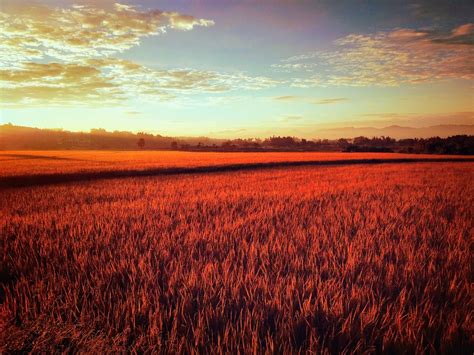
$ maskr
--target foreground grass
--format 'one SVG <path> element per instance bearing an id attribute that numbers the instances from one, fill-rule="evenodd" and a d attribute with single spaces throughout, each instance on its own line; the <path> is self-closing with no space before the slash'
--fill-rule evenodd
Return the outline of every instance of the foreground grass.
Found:
<path id="1" fill-rule="evenodd" d="M 424 163 L 407 165 L 357 166 L 318 168 L 294 168 L 218 174 L 128 179 L 9 190 L 3 191 L 0 206 L 2 301 L 0 347 L 3 351 L 28 350 L 32 351 L 77 350 L 99 352 L 107 350 L 149 350 L 175 352 L 292 352 L 309 350 L 323 352 L 360 351 L 414 351 L 473 352 L 472 250 L 474 191 L 474 165 L 470 163 Z"/>

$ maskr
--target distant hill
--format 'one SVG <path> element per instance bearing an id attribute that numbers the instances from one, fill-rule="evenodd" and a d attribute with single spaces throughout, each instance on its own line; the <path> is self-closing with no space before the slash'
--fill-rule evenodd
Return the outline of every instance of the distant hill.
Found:
<path id="1" fill-rule="evenodd" d="M 17 150 L 29 149 L 34 150 L 84 149 L 89 150 L 93 149 L 102 150 L 129 150 L 140 149 L 137 143 L 140 139 L 144 139 L 146 149 L 169 149 L 175 141 L 177 145 L 220 144 L 223 140 L 210 139 L 205 137 L 178 138 L 144 133 L 135 133 L 119 131 L 109 132 L 103 129 L 93 129 L 88 132 L 73 132 L 56 129 L 43 129 L 20 126 L 16 126 L 11 124 L 0 125 L 0 149 Z"/>
<path id="2" fill-rule="evenodd" d="M 450 136 L 462 134 L 465 135 L 474 135 L 474 125 L 438 125 L 418 128 L 394 125 L 382 128 L 368 127 L 345 127 L 319 130 L 318 133 L 330 139 L 337 139 L 342 137 L 347 138 L 352 138 L 360 136 L 373 137 L 387 136 L 398 139 L 415 138 L 423 138 L 438 137 L 445 138 Z"/>

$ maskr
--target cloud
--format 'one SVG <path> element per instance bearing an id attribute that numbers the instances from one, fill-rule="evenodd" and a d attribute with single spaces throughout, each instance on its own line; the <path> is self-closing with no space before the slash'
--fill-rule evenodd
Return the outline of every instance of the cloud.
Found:
<path id="1" fill-rule="evenodd" d="M 285 96 L 281 96 L 275 97 L 272 99 L 279 101 L 292 101 L 300 99 L 300 97 L 299 96 L 287 95 Z"/>
<path id="2" fill-rule="evenodd" d="M 329 104 L 333 104 L 342 102 L 347 101 L 348 101 L 348 98 L 347 98 L 341 97 L 343 98 L 331 98 L 314 101 L 311 103 L 320 105 Z"/>
<path id="3" fill-rule="evenodd" d="M 420 31 L 409 29 L 399 29 L 389 32 L 380 32 L 373 34 L 351 34 L 335 41 L 333 49 L 313 52 L 289 58 L 281 62 L 298 64 L 315 63 L 319 68 L 309 77 L 295 78 L 292 85 L 296 87 L 335 86 L 397 86 L 403 84 L 415 84 L 454 79 L 474 80 L 474 65 L 472 59 L 474 53 L 473 40 L 474 26 L 470 24 L 464 24 L 453 29 L 447 33 L 441 33 L 437 31 Z"/>
<path id="4" fill-rule="evenodd" d="M 305 103 L 321 105 L 330 104 L 334 104 L 346 101 L 350 100 L 349 99 L 344 97 L 335 98 L 317 99 L 319 100 L 312 99 L 309 97 L 303 96 L 287 95 L 285 96 L 281 96 L 273 97 L 273 100 L 285 102 L 292 102 L 299 101 Z"/>
<path id="5" fill-rule="evenodd" d="M 453 36 L 459 36 L 472 35 L 474 31 L 474 24 L 468 23 L 470 24 L 465 24 L 458 27 L 453 30 L 452 33 Z"/>
<path id="6" fill-rule="evenodd" d="M 19 60 L 29 60 L 48 57 L 70 61 L 85 58 L 107 56 L 127 50 L 138 45 L 143 37 L 158 35 L 165 32 L 169 29 L 182 30 L 190 30 L 197 26 L 209 27 L 215 23 L 211 20 L 200 19 L 174 12 L 163 12 L 159 10 L 142 11 L 131 5 L 117 4 L 111 9 L 106 9 L 81 5 L 75 5 L 70 8 L 51 8 L 38 4 L 13 3 L 2 6 L 0 14 L 0 47 L 2 54 L 0 58 L 3 62 L 15 63 Z"/>
<path id="7" fill-rule="evenodd" d="M 276 85 L 278 81 L 265 77 L 253 77 L 241 72 L 227 73 L 186 68 L 166 69 L 151 68 L 127 60 L 117 59 L 114 55 L 139 45 L 142 38 L 164 33 L 170 29 L 188 31 L 198 26 L 206 27 L 214 25 L 213 20 L 201 19 L 175 12 L 163 12 L 159 10 L 141 10 L 137 7 L 124 4 L 114 4 L 106 8 L 93 7 L 86 5 L 74 5 L 69 8 L 51 8 L 43 5 L 8 2 L 0 10 L 0 88 L 2 95 L 2 106 L 12 107 L 86 105 L 120 105 L 133 98 L 145 101 L 168 101 L 176 99 L 180 95 L 190 95 L 198 93 L 218 93 L 234 90 L 256 90 Z"/>
<path id="8" fill-rule="evenodd" d="M 307 71 L 309 72 L 313 70 L 318 65 L 315 63 L 280 63 L 276 64 L 272 64 L 271 67 L 277 71 L 284 72 L 291 72 L 296 70 Z"/>
<path id="9" fill-rule="evenodd" d="M 80 102 L 91 104 L 106 104 L 117 103 L 125 97 L 119 86 L 107 77 L 103 76 L 100 70 L 94 67 L 77 64 L 70 64 L 50 63 L 44 64 L 29 62 L 21 65 L 19 69 L 0 69 L 0 88 L 2 99 L 2 105 L 9 106 L 27 105 L 34 106 L 41 104 L 58 104 L 63 105 Z"/>
<path id="10" fill-rule="evenodd" d="M 2 102 L 3 106 L 76 105 L 95 105 L 124 104 L 128 99 L 138 97 L 144 101 L 171 101 L 181 94 L 190 95 L 200 93 L 217 93 L 239 89 L 250 90 L 256 90 L 277 84 L 272 79 L 261 77 L 251 77 L 242 73 L 224 74 L 212 71 L 201 71 L 190 69 L 172 69 L 168 70 L 152 69 L 130 61 L 113 58 L 94 58 L 78 63 L 39 63 L 29 62 L 23 63 L 16 68 L 0 69 L 0 89 L 2 93 Z"/>
<path id="11" fill-rule="evenodd" d="M 453 29 L 449 35 L 433 36 L 433 42 L 439 43 L 454 44 L 459 44 L 474 45 L 474 24 L 468 23 L 457 27 Z"/>
<path id="12" fill-rule="evenodd" d="M 242 89 L 243 90 L 257 90 L 277 85 L 278 81 L 265 77 L 252 77 L 240 72 L 234 73 L 222 73 L 214 71 L 208 71 L 191 69 L 187 68 L 181 69 L 154 69 L 146 67 L 130 61 L 112 58 L 106 58 L 102 59 L 93 59 L 86 61 L 90 66 L 100 68 L 102 74 L 110 80 L 128 91 L 140 94 L 163 95 L 164 92 L 168 98 L 168 95 L 206 93 L 218 93 Z"/>
<path id="13" fill-rule="evenodd" d="M 199 26 L 208 27 L 214 25 L 214 21 L 210 20 L 202 19 L 197 19 L 192 16 L 188 15 L 183 15 L 176 12 L 166 12 L 162 14 L 169 19 L 170 27 L 176 29 L 187 31 L 192 30 L 195 26 Z"/>

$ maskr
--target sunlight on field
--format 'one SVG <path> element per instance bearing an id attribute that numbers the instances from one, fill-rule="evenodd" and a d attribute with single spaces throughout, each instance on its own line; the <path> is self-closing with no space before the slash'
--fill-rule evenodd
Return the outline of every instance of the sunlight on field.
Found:
<path id="1" fill-rule="evenodd" d="M 115 351 L 200 352 L 262 352 L 293 353 L 299 351 L 332 352 L 374 351 L 423 353 L 429 351 L 460 352 L 468 346 L 472 335 L 471 251 L 474 196 L 474 165 L 467 163 L 414 163 L 397 165 L 287 168 L 261 171 L 121 179 L 40 187 L 5 190 L 0 201 L 0 242 L 3 291 L 2 333 L 0 347 L 7 350 L 56 351 L 71 349 L 93 352 Z M 162 153 L 140 153 L 145 164 L 158 157 L 164 165 L 181 156 L 183 165 L 216 161 L 214 154 Z M 90 153 L 89 159 L 127 162 L 124 155 Z M 237 160 L 250 155 L 231 154 L 227 156 Z M 288 154 L 261 157 L 288 159 Z M 86 153 L 71 153 L 70 157 L 87 157 Z M 327 158 L 342 155 L 315 154 Z"/>
<path id="2" fill-rule="evenodd" d="M 319 0 L 0 0 L 0 354 L 226 354 L 279 355 L 474 354 L 474 0 L 335 1 Z"/>
<path id="3" fill-rule="evenodd" d="M 329 153 L 311 152 L 276 152 L 250 153 L 234 152 L 228 153 L 200 152 L 160 151 L 0 151 L 0 176 L 7 176 L 37 174 L 51 174 L 119 170 L 135 170 L 155 168 L 188 167 L 196 167 L 235 164 L 299 161 L 322 161 L 364 159 L 398 159 L 437 158 L 446 156 L 385 153 L 345 153 L 333 152 Z M 448 156 L 453 160 L 459 157 Z"/>

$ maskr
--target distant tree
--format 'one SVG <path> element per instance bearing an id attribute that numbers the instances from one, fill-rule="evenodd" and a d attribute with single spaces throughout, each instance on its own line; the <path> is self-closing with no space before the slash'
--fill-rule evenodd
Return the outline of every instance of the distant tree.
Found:
<path id="1" fill-rule="evenodd" d="M 174 150 L 177 150 L 178 148 L 178 143 L 175 141 L 174 140 L 171 144 L 171 148 Z"/>
<path id="2" fill-rule="evenodd" d="M 370 140 L 369 138 L 362 136 L 358 137 L 356 137 L 353 139 L 353 143 L 356 145 L 369 145 L 371 141 Z"/>
<path id="3" fill-rule="evenodd" d="M 137 144 L 140 149 L 144 149 L 145 145 L 145 141 L 144 138 L 140 138 L 137 143 Z"/>
<path id="4" fill-rule="evenodd" d="M 297 145 L 296 140 L 292 137 L 288 137 L 273 136 L 265 140 L 265 144 L 273 147 L 284 148 L 293 147 Z"/>

